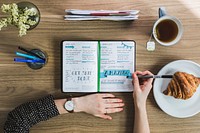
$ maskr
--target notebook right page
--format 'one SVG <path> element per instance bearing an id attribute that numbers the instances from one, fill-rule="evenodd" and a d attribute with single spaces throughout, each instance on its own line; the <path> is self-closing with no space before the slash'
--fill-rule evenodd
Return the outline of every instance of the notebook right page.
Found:
<path id="1" fill-rule="evenodd" d="M 131 75 L 135 70 L 135 42 L 133 41 L 100 41 L 101 51 L 101 59 L 100 64 L 101 62 L 100 75 L 100 91 L 103 92 L 128 92 L 133 91 L 132 79 Z"/>

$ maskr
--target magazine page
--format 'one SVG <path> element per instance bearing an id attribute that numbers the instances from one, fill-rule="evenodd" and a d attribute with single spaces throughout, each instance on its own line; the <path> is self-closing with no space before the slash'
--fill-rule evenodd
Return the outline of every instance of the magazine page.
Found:
<path id="1" fill-rule="evenodd" d="M 96 92 L 97 90 L 97 52 L 98 42 L 96 41 L 63 41 L 62 50 L 62 88 L 63 92 Z"/>
<path id="2" fill-rule="evenodd" d="M 102 92 L 128 92 L 133 91 L 132 80 L 132 74 L 135 70 L 135 42 L 133 41 L 102 41 L 100 42 L 101 50 L 101 56 L 100 83 L 100 88 Z"/>

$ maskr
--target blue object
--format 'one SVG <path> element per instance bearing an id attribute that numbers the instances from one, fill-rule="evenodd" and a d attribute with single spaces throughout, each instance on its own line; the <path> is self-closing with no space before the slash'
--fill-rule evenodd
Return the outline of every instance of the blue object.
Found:
<path id="1" fill-rule="evenodd" d="M 160 18 L 167 15 L 167 13 L 165 7 L 160 7 L 159 10 L 159 18 Z"/>
<path id="2" fill-rule="evenodd" d="M 132 78 L 132 72 L 131 74 L 130 70 L 104 70 L 104 72 L 101 72 L 100 75 L 101 78 L 106 78 L 108 76 L 125 76 L 130 79 Z"/>
<path id="3" fill-rule="evenodd" d="M 41 57 L 33 52 L 28 50 L 24 48 L 19 46 L 18 49 L 22 50 L 22 51 L 26 52 L 31 55 L 35 56 L 41 59 L 45 60 L 45 58 Z"/>
<path id="4" fill-rule="evenodd" d="M 14 58 L 15 63 L 16 62 L 20 62 L 33 63 L 45 63 L 45 61 L 40 59 L 41 60 L 33 60 L 20 58 Z"/>
<path id="5" fill-rule="evenodd" d="M 41 60 L 41 59 L 35 56 L 30 55 L 18 52 L 16 52 L 16 55 L 27 58 L 37 60 Z"/>

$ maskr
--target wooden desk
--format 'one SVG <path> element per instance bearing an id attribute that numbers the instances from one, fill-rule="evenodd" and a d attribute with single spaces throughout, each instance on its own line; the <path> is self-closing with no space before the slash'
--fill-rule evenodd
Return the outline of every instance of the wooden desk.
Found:
<path id="1" fill-rule="evenodd" d="M 0 120 L 0 132 L 3 132 L 3 127 L 7 114 L 15 107 L 27 101 L 36 99 L 49 94 L 53 94 L 57 97 L 63 97 L 67 95 L 60 92 L 60 43 L 62 39 L 81 40 L 118 40 L 125 39 L 129 40 L 134 39 L 137 43 L 137 70 L 149 70 L 156 74 L 164 65 L 172 61 L 182 59 L 188 59 L 200 64 L 200 0 L 178 0 L 174 1 L 164 0 L 137 0 L 109 0 L 52 0 L 29 0 L 38 6 L 41 12 L 41 22 L 36 28 L 28 32 L 26 36 L 22 37 L 18 37 L 18 30 L 14 27 L 4 28 L 0 33 Z M 107 133 L 112 132 L 122 132 L 127 133 L 132 132 L 134 115 L 132 93 L 116 93 L 117 96 L 122 97 L 126 105 L 123 112 L 112 115 L 113 119 L 112 121 L 103 120 L 83 113 L 62 115 L 40 123 L 31 128 L 31 132 L 36 133 L 81 132 L 103 132 Z M 169 14 L 177 17 L 182 21 L 184 28 L 184 34 L 181 41 L 176 45 L 169 47 L 164 47 L 157 44 L 155 52 L 148 52 L 146 49 L 146 43 L 149 38 L 152 27 L 158 16 L 158 6 L 165 6 Z M 147 103 L 148 116 L 151 130 L 152 133 L 174 132 L 179 133 L 200 133 L 200 113 L 190 118 L 184 119 L 174 118 L 164 113 L 157 105 L 154 98 L 151 90 Z M 141 11 L 139 20 L 132 22 L 89 21 L 63 21 L 64 9 L 137 9 Z M 31 70 L 25 63 L 13 63 L 14 53 L 19 45 L 28 48 L 38 48 L 47 52 L 49 60 L 46 66 L 39 70 Z M 19 2 L 21 0 L 0 0 L 0 6 L 4 3 Z"/>

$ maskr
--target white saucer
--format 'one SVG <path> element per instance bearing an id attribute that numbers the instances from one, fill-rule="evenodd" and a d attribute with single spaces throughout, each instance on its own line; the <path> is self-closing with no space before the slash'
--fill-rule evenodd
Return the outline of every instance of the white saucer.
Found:
<path id="1" fill-rule="evenodd" d="M 183 118 L 190 117 L 200 112 L 200 85 L 197 89 L 197 90 L 191 98 L 186 100 L 176 99 L 175 98 L 171 96 L 167 96 L 163 94 L 163 92 L 167 87 L 171 79 L 167 79 L 161 78 L 163 79 L 155 79 L 153 87 L 153 93 L 156 101 L 159 106 L 163 111 L 169 115 L 174 116 L 172 117 Z M 200 65 L 194 62 L 186 60 L 176 60 L 178 61 L 174 61 L 166 65 L 161 69 L 157 75 L 171 75 L 178 71 L 186 72 L 195 76 L 200 77 Z"/>

